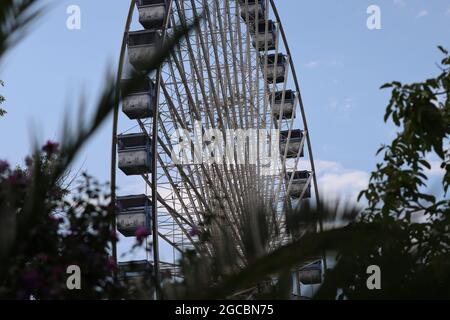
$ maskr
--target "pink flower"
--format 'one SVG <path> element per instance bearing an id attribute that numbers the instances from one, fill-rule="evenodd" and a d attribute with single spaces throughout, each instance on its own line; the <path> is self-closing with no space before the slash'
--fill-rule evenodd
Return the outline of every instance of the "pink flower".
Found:
<path id="1" fill-rule="evenodd" d="M 8 177 L 8 181 L 11 185 L 16 186 L 22 186 L 26 185 L 27 181 L 27 180 L 24 174 L 21 170 L 16 170 Z"/>
<path id="2" fill-rule="evenodd" d="M 141 245 L 144 240 L 144 239 L 150 235 L 149 231 L 144 227 L 140 227 L 136 230 L 135 235 L 137 240 Z"/>
<path id="3" fill-rule="evenodd" d="M 6 171 L 9 167 L 9 163 L 5 160 L 0 160 L 0 173 L 2 173 Z"/>
<path id="4" fill-rule="evenodd" d="M 116 231 L 112 230 L 111 229 L 110 237 L 111 235 L 111 240 L 113 241 L 117 241 L 115 242 L 119 241 L 119 237 Z"/>
<path id="5" fill-rule="evenodd" d="M 107 269 L 111 271 L 115 270 L 117 269 L 117 265 L 115 261 L 111 258 L 109 260 L 108 258 L 107 265 Z"/>
<path id="6" fill-rule="evenodd" d="M 47 156 L 49 156 L 53 155 L 57 153 L 59 148 L 59 144 L 55 142 L 49 140 L 42 148 L 43 151 L 47 153 Z"/>

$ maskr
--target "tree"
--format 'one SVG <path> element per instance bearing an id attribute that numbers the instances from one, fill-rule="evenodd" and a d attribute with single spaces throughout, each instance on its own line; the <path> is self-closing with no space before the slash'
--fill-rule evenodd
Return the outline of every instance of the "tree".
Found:
<path id="1" fill-rule="evenodd" d="M 360 198 L 367 199 L 368 207 L 361 216 L 358 224 L 378 225 L 382 229 L 391 231 L 396 234 L 394 241 L 383 238 L 376 234 L 370 235 L 360 240 L 365 246 L 356 251 L 343 247 L 340 252 L 336 268 L 330 272 L 319 296 L 331 298 L 335 296 L 338 288 L 342 288 L 344 296 L 351 299 L 362 298 L 450 298 L 450 201 L 447 194 L 450 183 L 450 59 L 448 51 L 439 46 L 440 51 L 445 55 L 439 67 L 441 71 L 440 75 L 423 82 L 405 85 L 398 82 L 389 83 L 381 87 L 392 89 L 392 96 L 386 110 L 385 121 L 391 119 L 399 131 L 392 143 L 381 147 L 378 152 L 384 157 L 372 174 L 368 188 L 360 193 Z M 439 188 L 432 194 L 426 191 L 431 165 L 429 160 L 432 155 L 441 160 L 442 180 Z M 366 268 L 371 265 L 381 266 L 382 278 L 382 290 L 368 290 L 365 281 L 367 277 Z"/>

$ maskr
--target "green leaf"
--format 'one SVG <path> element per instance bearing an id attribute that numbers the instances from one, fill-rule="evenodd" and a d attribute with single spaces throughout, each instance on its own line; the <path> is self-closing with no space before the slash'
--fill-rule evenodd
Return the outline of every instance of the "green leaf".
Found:
<path id="1" fill-rule="evenodd" d="M 442 46 L 440 45 L 439 44 L 438 48 L 440 51 L 446 55 L 450 54 L 449 53 L 449 51 Z"/>

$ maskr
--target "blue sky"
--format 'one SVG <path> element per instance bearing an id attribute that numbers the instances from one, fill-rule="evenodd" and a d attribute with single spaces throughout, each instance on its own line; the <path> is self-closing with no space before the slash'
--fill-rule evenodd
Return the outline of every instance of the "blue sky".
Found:
<path id="1" fill-rule="evenodd" d="M 425 0 L 309 0 L 283 0 L 277 1 L 297 69 L 310 128 L 322 188 L 341 191 L 346 190 L 351 194 L 366 184 L 368 174 L 375 166 L 375 151 L 381 143 L 390 141 L 394 133 L 393 127 L 384 125 L 382 119 L 389 94 L 378 89 L 383 83 L 393 80 L 405 82 L 418 81 L 438 73 L 435 63 L 442 57 L 435 46 L 442 45 L 450 49 L 450 0 Z M 51 11 L 35 26 L 29 36 L 9 54 L 0 67 L 0 77 L 7 85 L 1 92 L 7 99 L 5 106 L 9 112 L 6 118 L 0 120 L 0 157 L 20 164 L 30 149 L 31 138 L 36 134 L 43 141 L 47 139 L 58 140 L 62 117 L 66 112 L 76 119 L 79 95 L 83 91 L 91 107 L 108 67 L 115 69 L 128 2 L 119 0 L 58 0 Z M 75 167 L 81 166 L 102 181 L 109 180 L 110 140 L 110 122 L 108 122 L 83 151 Z M 72 4 L 80 5 L 82 15 L 82 30 L 71 31 L 66 28 L 66 8 Z M 366 26 L 367 7 L 373 4 L 381 8 L 382 29 L 369 31 Z M 133 181 L 119 175 L 121 189 L 134 188 Z"/>

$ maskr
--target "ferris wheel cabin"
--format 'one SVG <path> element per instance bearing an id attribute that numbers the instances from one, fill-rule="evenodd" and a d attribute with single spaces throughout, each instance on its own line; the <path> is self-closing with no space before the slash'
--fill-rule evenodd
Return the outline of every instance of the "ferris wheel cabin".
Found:
<path id="1" fill-rule="evenodd" d="M 161 47 L 161 38 L 160 33 L 156 30 L 143 30 L 139 31 L 133 31 L 128 34 L 128 51 L 129 61 L 132 66 L 136 69 L 140 71 L 146 71 L 150 68 L 152 60 L 155 55 Z"/>
<path id="2" fill-rule="evenodd" d="M 304 192 L 304 198 L 311 198 L 311 183 L 310 185 L 311 171 L 297 171 L 295 172 L 288 172 L 286 178 L 287 185 L 291 181 L 292 175 L 293 177 L 292 184 L 289 192 L 289 196 L 293 198 L 300 198 Z"/>
<path id="3" fill-rule="evenodd" d="M 269 98 L 272 103 L 272 112 L 275 118 L 278 119 L 281 117 L 284 119 L 290 119 L 295 116 L 294 104 L 295 98 L 295 92 L 291 90 L 281 91 L 276 92 Z M 284 100 L 283 97 L 283 92 L 284 94 Z"/>
<path id="4" fill-rule="evenodd" d="M 240 4 L 241 14 L 242 19 L 246 21 L 248 15 L 250 22 L 254 21 L 256 16 L 258 16 L 258 19 L 261 20 L 265 18 L 265 1 L 263 0 L 239 0 Z"/>
<path id="5" fill-rule="evenodd" d="M 151 173 L 151 141 L 147 134 L 142 133 L 119 135 L 117 138 L 118 142 L 119 164 L 119 169 L 127 175 L 139 175 Z"/>
<path id="6" fill-rule="evenodd" d="M 150 29 L 155 28 L 160 29 L 163 25 L 165 18 L 167 14 L 167 0 L 137 0 L 137 6 L 139 13 L 139 21 L 145 29 Z"/>
<path id="7" fill-rule="evenodd" d="M 305 267 L 304 267 L 298 271 L 298 278 L 301 283 L 305 285 L 307 285 L 320 284 L 322 279 L 322 265 L 321 261 L 317 261 Z"/>
<path id="8" fill-rule="evenodd" d="M 281 156 L 284 156 L 287 147 L 287 158 L 297 158 L 297 156 L 304 157 L 303 142 L 304 134 L 302 130 L 291 130 L 290 138 L 289 136 L 289 131 L 280 131 L 280 148 Z M 288 137 L 289 137 L 289 141 L 288 142 Z"/>
<path id="9" fill-rule="evenodd" d="M 258 24 L 258 26 L 252 30 L 253 41 L 252 43 L 254 48 L 256 48 L 260 51 L 265 51 L 266 47 L 266 41 L 267 43 L 267 50 L 275 50 L 276 40 L 276 27 L 275 23 L 271 20 L 269 20 L 267 25 L 268 29 L 266 34 L 266 24 L 264 21 Z"/>
<path id="10" fill-rule="evenodd" d="M 150 299 L 152 298 L 154 290 L 154 286 L 152 284 L 153 265 L 149 261 L 145 260 L 139 261 L 118 262 L 118 268 L 119 272 L 118 273 L 119 280 L 125 282 L 131 291 L 137 290 L 137 291 Z"/>
<path id="11" fill-rule="evenodd" d="M 131 237 L 135 236 L 137 230 L 142 227 L 146 229 L 150 235 L 151 227 L 151 202 L 146 195 L 142 194 L 143 195 L 136 195 L 120 197 L 117 198 L 117 230 L 126 237 Z"/>
<path id="12" fill-rule="evenodd" d="M 274 82 L 277 83 L 282 83 L 285 81 L 285 77 L 286 71 L 288 67 L 287 62 L 287 56 L 281 53 L 277 54 L 271 54 L 267 55 L 267 70 L 265 75 L 268 83 L 270 84 Z M 261 65 L 264 72 L 266 57 L 261 57 Z"/>
<path id="13" fill-rule="evenodd" d="M 154 82 L 147 78 L 145 78 L 140 81 L 122 80 L 121 84 L 122 88 L 122 111 L 127 115 L 129 119 L 133 120 L 138 119 L 143 119 L 147 118 L 152 117 L 153 109 L 156 103 L 156 88 Z"/>
<path id="14" fill-rule="evenodd" d="M 145 260 L 140 260 L 142 261 L 137 261 L 119 262 L 118 265 L 119 273 L 119 277 L 123 278 L 136 277 L 144 275 L 151 275 L 153 271 L 153 267 L 151 263 L 149 261 Z"/>

